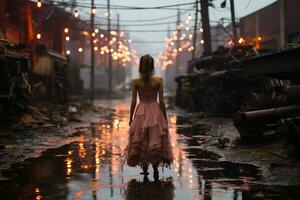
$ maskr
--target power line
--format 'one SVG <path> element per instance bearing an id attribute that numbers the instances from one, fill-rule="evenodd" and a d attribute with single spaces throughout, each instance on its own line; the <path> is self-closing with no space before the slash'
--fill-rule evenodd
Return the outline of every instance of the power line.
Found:
<path id="1" fill-rule="evenodd" d="M 172 22 L 168 22 L 156 23 L 142 24 L 120 24 L 123 26 L 149 26 L 164 25 L 169 24 L 173 24 L 177 23 L 174 21 Z M 101 26 L 105 26 L 105 24 L 97 23 L 96 24 Z"/>
<path id="2" fill-rule="evenodd" d="M 157 21 L 161 21 L 161 20 L 173 18 L 177 16 L 177 14 L 173 15 L 172 15 L 164 17 L 150 19 L 142 20 L 120 20 L 120 22 L 145 22 L 152 21 L 150 22 Z M 105 19 L 107 18 L 101 17 L 95 17 L 98 19 Z M 186 12 L 184 14 L 188 12 L 186 10 Z M 113 19 L 111 20 L 115 20 L 117 19 Z"/>
<path id="3" fill-rule="evenodd" d="M 159 32 L 165 32 L 168 30 L 156 29 L 154 30 L 125 30 L 123 31 L 130 32 L 154 32 L 152 33 Z M 169 30 L 172 31 L 178 31 L 176 30 Z"/>
<path id="4" fill-rule="evenodd" d="M 173 8 L 175 7 L 194 4 L 194 2 L 190 3 L 175 4 L 159 6 L 149 7 L 127 6 L 113 5 L 111 5 L 111 9 L 120 10 L 150 10 L 165 9 L 169 9 L 173 10 L 178 8 Z M 73 6 L 73 4 L 72 3 L 56 1 L 55 0 L 51 0 L 48 2 L 59 4 L 66 7 L 67 6 Z M 91 7 L 90 3 L 77 3 L 76 7 L 89 8 Z M 106 4 L 95 4 L 96 8 L 99 9 L 106 9 Z M 187 10 L 187 9 L 182 8 L 180 9 L 183 10 Z M 192 9 L 188 9 L 189 10 L 191 10 Z"/>
<path id="5" fill-rule="evenodd" d="M 162 43 L 166 42 L 162 40 L 158 41 L 160 40 L 152 41 L 137 41 L 133 40 L 132 43 Z"/>

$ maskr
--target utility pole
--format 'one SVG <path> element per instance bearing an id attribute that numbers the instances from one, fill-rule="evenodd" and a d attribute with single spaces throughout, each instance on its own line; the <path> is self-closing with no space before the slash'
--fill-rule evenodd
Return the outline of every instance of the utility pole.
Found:
<path id="1" fill-rule="evenodd" d="M 181 29 L 180 22 L 181 22 L 180 15 L 180 10 L 178 9 L 177 19 L 176 26 L 177 33 L 176 46 L 177 51 L 176 54 L 177 52 L 176 57 L 176 64 L 175 68 L 176 72 L 175 75 L 178 76 L 179 74 L 180 57 L 179 51 L 180 45 L 181 30 L 179 29 Z"/>
<path id="2" fill-rule="evenodd" d="M 76 4 L 76 0 L 72 0 L 71 3 L 71 13 L 74 13 L 74 11 L 76 7 L 77 3 Z"/>
<path id="3" fill-rule="evenodd" d="M 117 84 L 121 84 L 120 83 L 122 79 L 121 77 L 123 77 L 123 72 L 124 72 L 122 68 L 120 66 L 118 60 L 116 66 L 117 70 L 115 71 L 116 75 L 116 79 L 115 79 L 117 82 Z M 116 33 L 117 31 L 116 35 L 117 33 L 116 38 L 116 47 L 117 51 L 119 48 L 120 32 L 120 17 L 118 12 L 117 17 L 117 28 Z"/>
<path id="4" fill-rule="evenodd" d="M 108 33 L 107 37 L 108 41 L 108 47 L 109 51 L 108 56 L 108 87 L 109 93 L 112 93 L 112 57 L 111 50 L 112 46 L 110 42 L 111 40 L 111 22 L 110 5 L 110 0 L 107 0 L 107 13 L 108 11 L 107 18 L 107 25 L 108 25 L 107 29 Z"/>
<path id="5" fill-rule="evenodd" d="M 192 59 L 196 58 L 195 57 L 196 47 L 197 35 L 197 31 L 198 19 L 199 5 L 198 0 L 196 0 L 195 4 L 196 8 L 195 17 L 194 32 L 193 37 L 193 46 Z"/>
<path id="6" fill-rule="evenodd" d="M 234 0 L 230 0 L 230 7 L 231 13 L 232 25 L 233 39 L 235 45 L 237 41 L 237 32 L 235 20 L 235 13 Z"/>
<path id="7" fill-rule="evenodd" d="M 168 24 L 167 35 L 167 36 L 169 39 L 171 34 L 170 33 L 170 28 Z"/>
<path id="8" fill-rule="evenodd" d="M 93 34 L 95 29 L 94 20 L 95 22 L 95 13 L 93 13 L 94 5 L 94 0 L 91 0 L 91 12 L 90 27 L 90 44 L 91 62 L 91 66 L 90 83 L 90 100 L 93 101 L 94 99 L 94 89 L 95 91 L 94 85 L 95 87 L 94 83 L 95 67 L 95 61 L 94 48 L 94 44 L 93 40 L 94 40 Z"/>
<path id="9" fill-rule="evenodd" d="M 211 46 L 211 35 L 210 31 L 209 14 L 209 7 L 208 0 L 201 0 L 200 3 L 201 7 L 201 11 L 202 25 L 203 31 L 204 49 L 203 56 L 207 56 L 207 55 L 211 54 L 212 49 Z"/>

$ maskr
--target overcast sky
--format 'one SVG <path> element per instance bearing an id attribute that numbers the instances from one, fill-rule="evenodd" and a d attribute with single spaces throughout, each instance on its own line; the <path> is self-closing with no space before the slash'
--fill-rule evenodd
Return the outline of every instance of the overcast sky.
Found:
<path id="1" fill-rule="evenodd" d="M 164 40 L 167 34 L 166 32 L 158 33 L 159 32 L 152 33 L 131 32 L 129 36 L 133 39 L 132 47 L 136 49 L 139 54 L 143 54 L 147 53 L 156 54 L 164 50 L 164 43 L 134 43 L 134 41 L 153 41 L 151 40 L 159 41 Z M 176 10 L 164 10 L 112 10 L 112 18 L 116 18 L 118 12 L 120 15 L 120 20 L 146 20 L 174 15 L 178 14 Z M 235 0 L 235 5 L 236 17 L 239 18 L 244 16 L 250 13 L 266 6 L 276 1 L 277 0 Z M 166 1 L 162 0 L 111 0 L 111 5 L 138 6 L 148 7 L 174 4 L 187 3 L 191 3 L 195 0 L 170 0 Z M 220 8 L 220 3 L 224 0 L 215 0 L 216 8 L 210 8 L 210 19 L 215 22 L 221 18 L 230 18 L 229 1 L 227 3 L 227 8 L 224 9 Z M 133 26 L 127 27 L 123 25 L 130 24 L 138 24 L 138 22 L 121 22 L 122 29 L 129 30 L 149 30 L 154 29 L 165 30 L 169 29 L 167 24 L 154 26 L 153 25 L 147 26 Z M 190 13 L 194 19 L 194 11 L 189 11 L 182 15 L 182 20 L 185 20 Z M 175 22 L 177 17 L 175 15 L 173 18 L 165 19 L 159 22 Z M 105 10 L 97 10 L 97 16 L 104 17 Z M 104 0 L 95 0 L 96 3 L 103 4 L 107 2 Z M 192 4 L 180 7 L 187 9 L 192 8 Z M 170 29 L 175 29 L 175 23 L 172 23 L 169 25 Z M 156 21 L 154 22 L 142 22 L 145 23 L 155 23 L 160 21 Z M 84 2 L 88 2 L 88 0 L 83 0 Z M 78 0 L 79 3 L 83 1 Z"/>

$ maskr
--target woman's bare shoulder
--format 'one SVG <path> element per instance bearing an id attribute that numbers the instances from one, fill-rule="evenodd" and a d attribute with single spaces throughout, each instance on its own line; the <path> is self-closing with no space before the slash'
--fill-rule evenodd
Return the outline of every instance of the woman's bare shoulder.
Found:
<path id="1" fill-rule="evenodd" d="M 153 76 L 153 79 L 159 81 L 159 82 L 163 80 L 164 79 L 160 76 Z"/>
<path id="2" fill-rule="evenodd" d="M 140 81 L 140 78 L 135 78 L 133 79 L 132 80 L 132 84 L 136 84 L 137 83 Z"/>

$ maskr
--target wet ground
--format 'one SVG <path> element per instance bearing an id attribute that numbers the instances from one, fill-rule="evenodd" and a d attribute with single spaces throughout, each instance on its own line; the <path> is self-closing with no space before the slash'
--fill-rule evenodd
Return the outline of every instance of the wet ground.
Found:
<path id="1" fill-rule="evenodd" d="M 220 136 L 217 130 L 220 124 L 213 120 L 204 120 L 198 115 L 191 115 L 176 109 L 169 109 L 170 131 L 175 161 L 170 169 L 160 169 L 160 176 L 158 180 L 153 178 L 153 171 L 147 178 L 140 175 L 141 169 L 128 167 L 124 159 L 124 153 L 127 143 L 127 138 L 129 103 L 128 99 L 121 100 L 104 100 L 97 102 L 97 105 L 111 108 L 100 114 L 85 116 L 86 124 L 77 125 L 76 132 L 71 139 L 67 139 L 69 143 L 57 148 L 48 149 L 40 157 L 27 159 L 23 162 L 12 165 L 10 169 L 2 171 L 2 176 L 8 179 L 0 181 L 0 199 L 88 199 L 126 199 L 130 200 L 151 199 L 159 199 L 163 200 L 174 199 L 183 200 L 188 199 L 223 200 L 268 199 L 297 200 L 300 193 L 300 185 L 274 184 L 263 182 L 264 176 L 262 166 L 236 162 L 226 156 L 215 142 Z M 49 141 L 58 145 L 65 143 L 64 138 L 57 142 L 54 137 Z M 231 132 L 232 127 L 228 127 L 227 131 Z"/>

